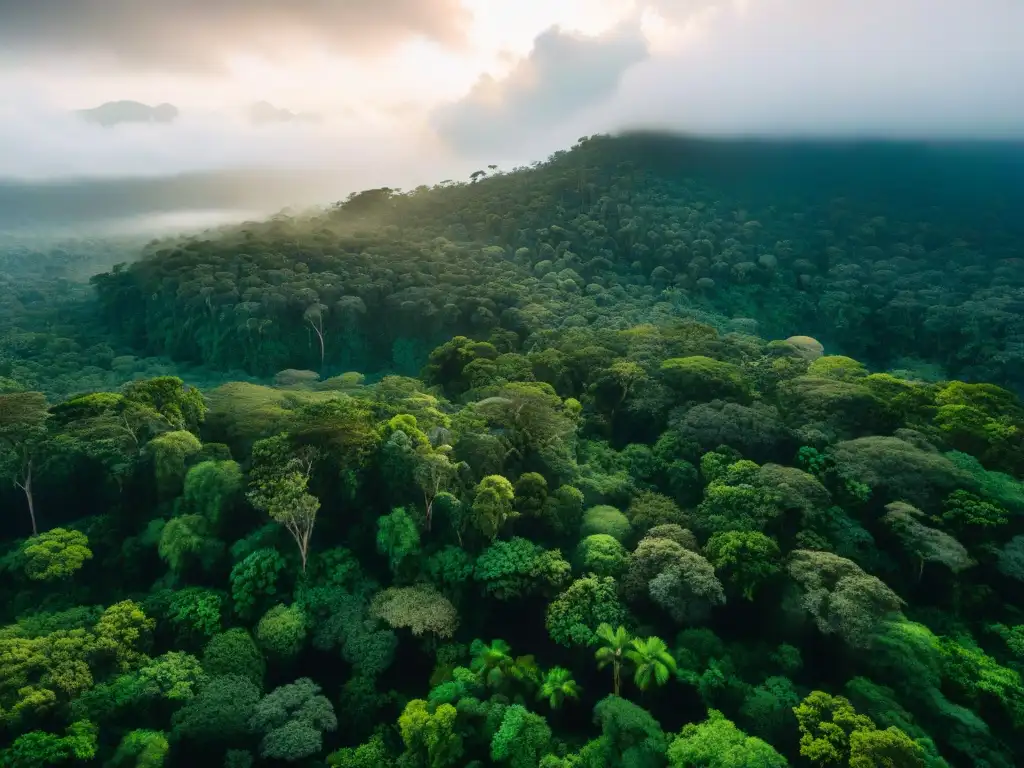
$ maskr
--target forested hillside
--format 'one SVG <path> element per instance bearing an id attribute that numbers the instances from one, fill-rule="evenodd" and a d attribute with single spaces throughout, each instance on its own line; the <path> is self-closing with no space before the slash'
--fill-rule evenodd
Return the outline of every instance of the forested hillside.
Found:
<path id="1" fill-rule="evenodd" d="M 116 389 L 128 380 L 174 374 L 184 377 L 187 381 L 208 384 L 248 377 L 243 371 L 218 372 L 161 357 L 148 357 L 138 352 L 105 323 L 98 310 L 95 291 L 87 282 L 94 274 L 138 257 L 147 241 L 139 238 L 99 239 L 33 238 L 0 233 L 0 392 L 15 389 L 40 390 L 56 401 L 81 392 Z"/>
<path id="2" fill-rule="evenodd" d="M 682 312 L 711 312 L 773 337 L 812 332 L 828 345 L 883 368 L 911 358 L 941 366 L 946 374 L 1019 386 L 1024 358 L 1024 264 L 1021 257 L 1024 150 L 1010 147 L 1004 153 L 941 146 L 736 144 L 639 136 L 623 138 L 593 137 L 539 165 L 401 193 L 386 188 L 362 192 L 322 216 L 247 224 L 227 235 L 152 246 L 148 259 L 96 279 L 109 320 L 135 347 L 179 360 L 267 375 L 290 366 L 333 373 L 390 369 L 414 374 L 431 348 L 455 333 L 485 335 L 498 326 L 526 337 L 539 330 L 595 324 L 620 328 Z"/>
<path id="3" fill-rule="evenodd" d="M 1024 404 L 1019 400 L 1024 272 L 1010 176 L 959 149 L 721 145 L 594 137 L 538 166 L 415 191 L 367 190 L 313 218 L 275 220 L 109 252 L 101 242 L 7 252 L 0 343 L 0 766 L 443 768 L 492 765 L 513 768 L 1015 768 L 1024 757 Z M 77 262 L 99 269 L 93 297 L 75 279 Z"/>

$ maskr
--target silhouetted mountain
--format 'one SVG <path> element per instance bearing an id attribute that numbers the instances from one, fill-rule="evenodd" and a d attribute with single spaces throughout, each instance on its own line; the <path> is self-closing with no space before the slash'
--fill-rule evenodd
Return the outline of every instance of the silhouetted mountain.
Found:
<path id="1" fill-rule="evenodd" d="M 284 108 L 277 107 L 266 101 L 259 101 L 251 106 L 249 110 L 249 117 L 252 123 L 259 125 L 265 124 L 287 122 L 314 122 L 320 119 L 318 115 L 305 113 L 296 113 Z"/>
<path id="2" fill-rule="evenodd" d="M 97 123 L 105 127 L 110 127 L 124 123 L 171 123 L 179 116 L 179 109 L 173 105 L 168 103 L 151 106 L 139 102 L 126 100 L 105 103 L 92 109 L 79 110 L 78 114 L 87 121 Z"/>

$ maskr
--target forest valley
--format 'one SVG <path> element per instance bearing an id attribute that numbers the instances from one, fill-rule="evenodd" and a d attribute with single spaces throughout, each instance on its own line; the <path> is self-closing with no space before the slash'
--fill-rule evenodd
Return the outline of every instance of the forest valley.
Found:
<path id="1" fill-rule="evenodd" d="M 592 137 L 536 166 L 412 191 L 368 190 L 326 210 L 145 244 L 137 261 L 101 243 L 69 244 L 42 261 L 31 245 L 6 247 L 0 339 L 0 616 L 0 766 L 446 768 L 773 768 L 786 765 L 847 768 L 1014 768 L 1024 754 L 1024 482 L 1024 407 L 1018 395 L 1024 351 L 1020 241 L 997 183 L 972 210 L 970 178 L 955 209 L 868 195 L 850 157 L 831 147 L 806 150 L 842 175 L 849 197 L 823 195 L 823 177 L 795 179 L 789 149 L 693 147 L 660 139 Z M 734 162 L 753 169 L 747 186 L 729 183 Z M 913 162 L 915 183 L 936 170 Z"/>

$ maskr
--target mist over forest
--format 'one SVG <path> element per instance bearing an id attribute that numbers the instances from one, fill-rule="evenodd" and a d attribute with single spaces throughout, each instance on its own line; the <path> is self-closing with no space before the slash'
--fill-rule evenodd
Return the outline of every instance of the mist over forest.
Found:
<path id="1" fill-rule="evenodd" d="M 288 207 L 298 208 L 324 205 L 326 201 L 343 198 L 349 192 L 333 171 L 302 171 L 292 172 L 257 170 L 225 170 L 157 177 L 89 178 L 49 181 L 0 180 L 0 231 L 37 234 L 58 229 L 66 235 L 102 233 L 115 236 L 124 227 L 144 235 L 147 229 L 164 234 L 175 226 L 173 216 L 164 225 L 158 220 L 162 214 L 184 216 L 183 229 L 206 223 L 238 223 L 248 218 L 270 215 Z"/>
<path id="2" fill-rule="evenodd" d="M 134 235 L 174 233 L 176 227 L 192 230 L 272 215 L 286 209 L 297 211 L 328 206 L 362 189 L 343 168 L 297 169 L 240 168 L 166 175 L 32 180 L 0 179 L 0 232 L 38 235 L 47 232 L 68 236 L 82 234 L 114 236 L 128 229 Z M 749 186 L 778 184 L 794 173 L 811 176 L 824 185 L 857 184 L 869 194 L 913 194 L 947 198 L 962 206 L 985 203 L 985 193 L 993 186 L 1016 190 L 1024 176 L 1024 141 L 920 141 L 756 139 L 689 137 L 661 131 L 628 132 L 626 136 L 642 136 L 652 153 L 668 142 L 680 148 L 673 152 L 688 167 Z M 375 179 L 381 187 L 402 188 L 382 174 Z M 901 167 L 898 177 L 882 173 L 890 161 Z"/>

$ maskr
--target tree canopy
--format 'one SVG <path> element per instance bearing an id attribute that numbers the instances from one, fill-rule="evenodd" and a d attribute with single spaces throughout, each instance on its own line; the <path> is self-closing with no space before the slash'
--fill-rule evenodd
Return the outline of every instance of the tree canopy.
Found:
<path id="1" fill-rule="evenodd" d="M 1014 768 L 1024 751 L 1024 407 L 1018 397 L 1024 370 L 1020 202 L 997 184 L 892 195 L 843 163 L 840 149 L 804 148 L 796 154 L 819 163 L 813 184 L 774 149 L 628 136 L 595 136 L 530 168 L 480 171 L 471 182 L 360 192 L 334 207 L 120 248 L 86 240 L 43 250 L 0 242 L 0 510 L 0 739 L 0 766 L 458 768 L 727 768 L 801 766 Z"/>

